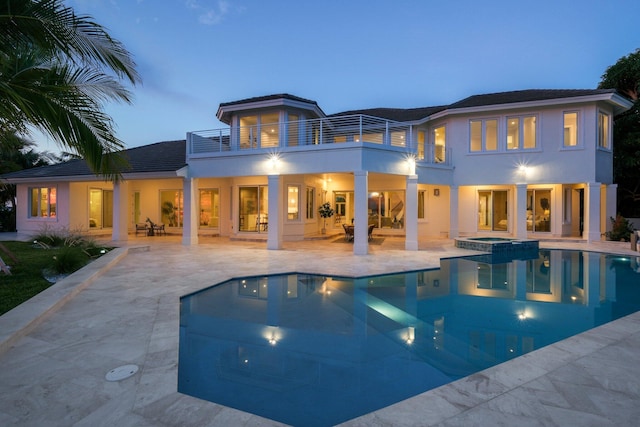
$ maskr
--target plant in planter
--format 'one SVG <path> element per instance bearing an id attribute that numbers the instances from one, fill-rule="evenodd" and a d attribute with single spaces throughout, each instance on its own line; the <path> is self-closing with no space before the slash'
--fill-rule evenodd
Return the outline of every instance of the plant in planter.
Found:
<path id="1" fill-rule="evenodd" d="M 319 214 L 323 219 L 323 227 L 321 230 L 322 234 L 326 234 L 326 219 L 332 217 L 334 214 L 334 210 L 331 206 L 329 202 L 325 202 L 320 206 L 318 210 Z"/>

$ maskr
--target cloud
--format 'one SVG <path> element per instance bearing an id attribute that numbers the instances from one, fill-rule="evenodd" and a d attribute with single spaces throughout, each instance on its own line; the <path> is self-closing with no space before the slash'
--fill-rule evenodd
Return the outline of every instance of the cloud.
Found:
<path id="1" fill-rule="evenodd" d="M 216 4 L 210 4 L 210 2 L 203 2 L 199 0 L 185 0 L 186 7 L 198 14 L 198 22 L 205 25 L 215 25 L 221 22 L 223 18 L 229 11 L 229 3 L 225 0 L 218 0 Z"/>

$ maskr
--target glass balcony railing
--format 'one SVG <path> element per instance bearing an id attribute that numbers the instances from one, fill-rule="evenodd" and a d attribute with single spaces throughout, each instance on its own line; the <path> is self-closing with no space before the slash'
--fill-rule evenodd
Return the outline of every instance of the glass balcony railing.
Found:
<path id="1" fill-rule="evenodd" d="M 443 146 L 431 144 L 421 144 L 417 142 L 414 127 L 408 124 L 364 115 L 347 115 L 316 119 L 274 123 L 267 123 L 243 127 L 231 127 L 213 130 L 189 132 L 187 136 L 188 155 L 208 154 L 275 149 L 285 152 L 288 147 L 317 146 L 329 144 L 375 144 L 402 149 L 415 155 L 418 161 L 448 165 L 450 157 L 448 149 Z"/>

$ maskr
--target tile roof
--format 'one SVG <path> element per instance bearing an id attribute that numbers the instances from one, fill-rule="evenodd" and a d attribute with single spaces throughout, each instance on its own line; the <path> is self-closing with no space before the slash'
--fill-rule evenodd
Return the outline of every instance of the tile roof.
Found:
<path id="1" fill-rule="evenodd" d="M 129 167 L 122 174 L 152 173 L 177 171 L 186 165 L 186 140 L 181 140 L 156 143 L 124 150 L 124 154 L 129 161 Z M 83 159 L 76 159 L 65 162 L 29 169 L 22 170 L 2 175 L 3 179 L 36 178 L 42 178 L 70 176 L 95 176 Z"/>
<path id="2" fill-rule="evenodd" d="M 405 109 L 397 108 L 376 108 L 356 110 L 351 110 L 330 115 L 327 117 L 333 117 L 349 115 L 365 115 L 397 121 L 415 121 L 423 119 L 438 112 L 445 110 L 448 106 L 437 106 L 433 107 L 426 107 Z"/>
<path id="3" fill-rule="evenodd" d="M 477 95 L 471 96 L 449 105 L 446 109 L 453 109 L 505 104 L 546 100 L 586 96 L 600 95 L 602 94 L 615 93 L 615 89 L 531 89 L 524 90 L 505 92 Z"/>
<path id="4" fill-rule="evenodd" d="M 285 99 L 302 102 L 318 106 L 317 102 L 315 101 L 299 97 L 290 94 L 285 93 L 281 94 L 275 94 L 250 98 L 234 101 L 222 103 L 218 104 L 220 108 L 228 106 L 244 104 L 274 100 L 281 99 Z"/>

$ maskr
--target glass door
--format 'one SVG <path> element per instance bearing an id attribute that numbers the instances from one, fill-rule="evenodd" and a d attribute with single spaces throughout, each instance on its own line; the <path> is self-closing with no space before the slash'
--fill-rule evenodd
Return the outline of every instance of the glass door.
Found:
<path id="1" fill-rule="evenodd" d="M 527 230 L 534 232 L 550 232 L 550 227 L 551 205 L 550 207 L 551 194 L 551 190 L 527 190 Z"/>
<path id="2" fill-rule="evenodd" d="M 267 186 L 252 186 L 250 187 L 240 187 L 239 192 L 239 231 L 246 232 L 266 232 L 268 229 L 268 190 Z"/>
<path id="3" fill-rule="evenodd" d="M 508 227 L 508 192 L 505 190 L 487 190 L 478 192 L 478 230 L 495 231 L 507 231 Z"/>

